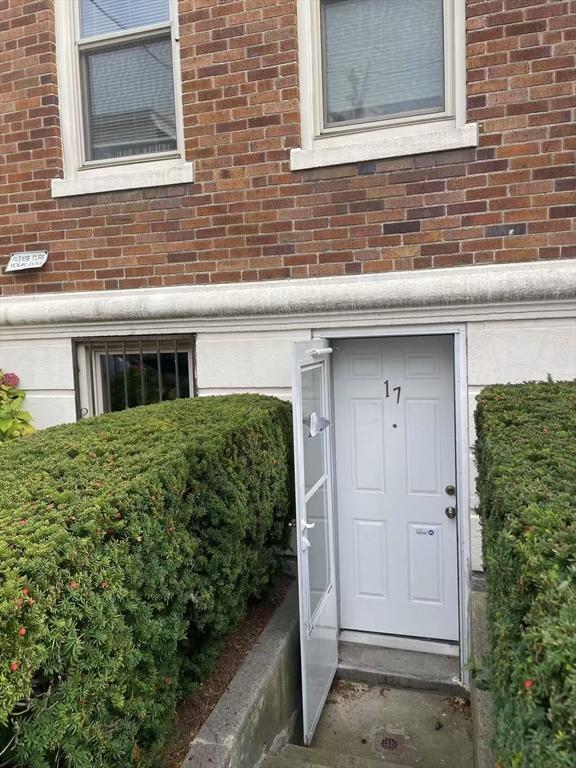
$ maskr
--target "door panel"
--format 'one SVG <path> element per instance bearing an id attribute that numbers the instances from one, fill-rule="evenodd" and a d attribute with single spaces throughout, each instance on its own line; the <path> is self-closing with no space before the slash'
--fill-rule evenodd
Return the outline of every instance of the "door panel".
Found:
<path id="1" fill-rule="evenodd" d="M 432 602 L 441 605 L 443 601 L 442 527 L 430 524 L 425 526 L 418 524 L 410 523 L 408 527 L 409 592 L 409 598 L 411 602 Z"/>
<path id="2" fill-rule="evenodd" d="M 453 341 L 451 336 L 428 336 L 339 340 L 334 355 L 334 377 L 337 498 L 338 502 L 340 623 L 345 629 L 449 640 L 458 640 L 457 520 L 449 520 L 444 511 L 455 499 L 445 493 L 446 485 L 456 485 L 453 362 Z"/>
<path id="3" fill-rule="evenodd" d="M 354 478 L 353 477 L 354 488 L 358 491 L 370 491 L 381 492 L 385 490 L 385 470 L 383 436 L 384 432 L 384 418 L 383 401 L 379 399 L 369 400 L 354 399 L 350 401 L 351 415 L 352 437 L 352 455 Z"/>
<path id="4" fill-rule="evenodd" d="M 357 596 L 388 598 L 388 591 L 387 584 L 388 580 L 386 567 L 388 560 L 386 523 L 382 521 L 355 519 L 354 556 L 356 567 L 356 592 Z"/>
<path id="5" fill-rule="evenodd" d="M 440 463 L 441 441 L 439 413 L 440 405 L 437 399 L 408 399 L 404 400 L 404 420 L 406 436 L 406 494 L 433 495 L 440 495 Z"/>
<path id="6" fill-rule="evenodd" d="M 338 611 L 335 582 L 332 461 L 331 406 L 331 365 L 328 344 L 323 339 L 294 344 L 293 408 L 299 589 L 304 738 L 306 744 L 310 743 L 338 664 Z"/>

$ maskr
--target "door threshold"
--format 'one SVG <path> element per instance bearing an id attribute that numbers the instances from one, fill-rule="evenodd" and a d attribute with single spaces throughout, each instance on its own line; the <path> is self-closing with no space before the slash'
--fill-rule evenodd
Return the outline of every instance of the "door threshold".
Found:
<path id="1" fill-rule="evenodd" d="M 339 637 L 340 642 L 368 645 L 378 647 L 455 657 L 459 656 L 459 644 L 440 641 L 393 635 L 380 634 L 350 630 L 341 630 Z"/>
<path id="2" fill-rule="evenodd" d="M 404 648 L 389 648 L 340 640 L 339 646 L 339 662 L 337 674 L 339 678 L 359 683 L 397 688 L 411 688 L 421 690 L 431 690 L 450 695 L 462 696 L 465 692 L 461 679 L 459 660 L 458 656 L 411 650 Z"/>

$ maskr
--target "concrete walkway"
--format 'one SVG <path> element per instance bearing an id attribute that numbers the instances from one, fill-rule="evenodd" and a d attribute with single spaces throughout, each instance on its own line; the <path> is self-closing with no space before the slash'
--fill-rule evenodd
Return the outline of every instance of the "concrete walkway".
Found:
<path id="1" fill-rule="evenodd" d="M 389 764 L 419 768 L 472 768 L 473 762 L 472 729 L 469 706 L 463 699 L 433 692 L 388 688 L 337 681 L 330 694 L 312 746 L 322 750 L 381 760 L 384 765 Z"/>
<path id="2" fill-rule="evenodd" d="M 311 749 L 288 744 L 278 755 L 265 758 L 262 768 L 473 768 L 472 728 L 468 703 L 463 699 L 436 692 L 384 687 L 336 680 L 325 706 Z"/>

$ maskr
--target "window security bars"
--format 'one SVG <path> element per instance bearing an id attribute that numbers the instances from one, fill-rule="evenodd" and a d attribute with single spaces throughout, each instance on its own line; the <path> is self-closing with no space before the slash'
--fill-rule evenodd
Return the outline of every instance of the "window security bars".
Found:
<path id="1" fill-rule="evenodd" d="M 141 405 L 195 395 L 194 358 L 194 338 L 190 336 L 135 337 L 131 336 L 122 338 L 106 338 L 79 340 L 74 343 L 77 402 L 78 418 L 99 414 L 118 411 Z"/>

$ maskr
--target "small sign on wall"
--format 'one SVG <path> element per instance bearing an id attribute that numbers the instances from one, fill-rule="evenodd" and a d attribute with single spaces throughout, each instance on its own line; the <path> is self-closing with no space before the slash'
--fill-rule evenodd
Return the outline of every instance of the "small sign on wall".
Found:
<path id="1" fill-rule="evenodd" d="M 31 269 L 38 269 L 44 266 L 48 258 L 48 251 L 32 251 L 30 252 L 26 252 L 12 253 L 5 269 L 6 273 L 26 270 Z"/>

